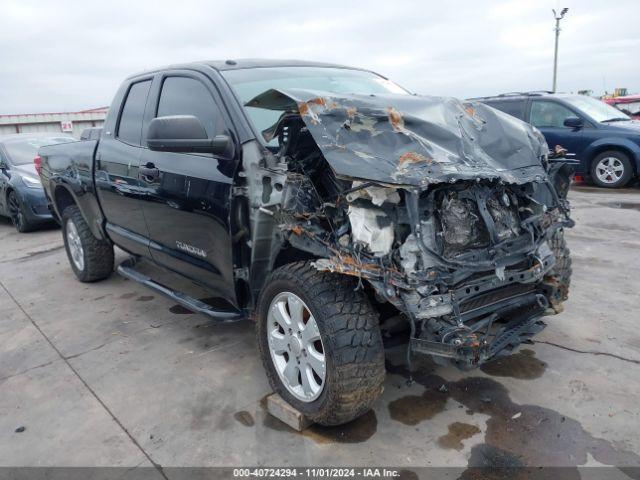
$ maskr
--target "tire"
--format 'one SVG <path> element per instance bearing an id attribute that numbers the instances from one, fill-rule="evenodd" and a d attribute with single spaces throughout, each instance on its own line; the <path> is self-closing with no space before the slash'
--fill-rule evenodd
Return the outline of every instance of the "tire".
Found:
<path id="1" fill-rule="evenodd" d="M 28 220 L 24 210 L 25 206 L 18 196 L 16 192 L 12 190 L 8 193 L 7 201 L 9 206 L 10 216 L 12 222 L 18 232 L 25 233 L 33 230 L 36 227 L 31 223 Z"/>
<path id="2" fill-rule="evenodd" d="M 619 188 L 625 186 L 632 178 L 634 174 L 633 168 L 629 157 L 625 154 L 616 150 L 611 150 L 600 153 L 596 156 L 591 163 L 590 174 L 590 179 L 596 186 L 607 188 Z"/>
<path id="3" fill-rule="evenodd" d="M 66 208 L 62 215 L 62 224 L 64 244 L 70 264 L 77 278 L 82 282 L 95 282 L 108 278 L 112 272 L 114 264 L 114 252 L 113 245 L 108 241 L 97 239 L 93 234 L 77 206 L 73 205 Z M 78 258 L 74 260 L 74 255 L 72 251 L 79 252 L 74 249 L 79 241 L 80 247 Z M 73 232 L 70 237 L 69 231 Z"/>
<path id="4" fill-rule="evenodd" d="M 357 282 L 353 278 L 315 270 L 309 262 L 295 262 L 273 271 L 267 279 L 258 302 L 256 333 L 264 368 L 271 386 L 284 400 L 315 422 L 322 425 L 336 425 L 348 422 L 367 412 L 382 392 L 385 375 L 383 344 L 378 322 L 378 316 L 362 290 L 356 290 Z M 281 378 L 273 359 L 269 338 L 276 323 L 270 322 L 268 313 L 274 301 L 291 293 L 303 301 L 317 325 L 326 366 L 322 389 L 315 399 L 304 401 L 290 391 Z"/>
<path id="5" fill-rule="evenodd" d="M 556 263 L 549 273 L 555 287 L 554 292 L 551 299 L 550 299 L 552 306 L 556 306 L 568 299 L 568 295 L 572 273 L 572 262 L 569 249 L 566 242 L 563 229 L 557 229 L 554 233 L 550 240 L 550 247 L 556 258 Z"/>

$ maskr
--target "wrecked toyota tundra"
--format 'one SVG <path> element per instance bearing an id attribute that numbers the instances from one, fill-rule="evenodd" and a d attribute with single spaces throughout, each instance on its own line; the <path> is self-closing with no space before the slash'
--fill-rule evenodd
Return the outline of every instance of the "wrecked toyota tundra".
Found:
<path id="1" fill-rule="evenodd" d="M 368 410 L 381 391 L 385 374 L 384 345 L 406 346 L 407 362 L 420 353 L 467 370 L 506 353 L 544 328 L 543 316 L 561 312 L 569 289 L 571 262 L 562 229 L 573 226 L 566 198 L 573 166 L 555 151 L 550 153 L 542 135 L 531 126 L 483 104 L 411 94 L 385 78 L 368 71 L 315 63 L 247 60 L 181 65 L 129 77 L 117 94 L 99 140 L 41 148 L 37 166 L 53 211 L 61 218 L 65 245 L 73 271 L 81 281 L 103 280 L 113 271 L 115 244 L 132 255 L 117 268 L 121 274 L 163 293 L 191 310 L 222 321 L 254 319 L 263 363 L 272 388 L 291 404 L 316 422 L 327 425 L 345 423 Z M 198 299 L 182 287 L 153 276 L 151 265 L 203 287 L 215 301 Z"/>

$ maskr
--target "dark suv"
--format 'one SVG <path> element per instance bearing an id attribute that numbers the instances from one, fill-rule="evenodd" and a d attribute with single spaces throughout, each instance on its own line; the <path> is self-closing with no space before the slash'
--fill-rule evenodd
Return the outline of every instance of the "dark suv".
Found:
<path id="1" fill-rule="evenodd" d="M 633 120 L 624 113 L 601 101 L 584 95 L 554 94 L 547 92 L 532 92 L 528 93 L 509 93 L 491 97 L 484 97 L 474 99 L 530 123 L 541 131 L 550 147 L 561 145 L 581 161 L 576 173 L 583 175 L 589 181 L 601 187 L 615 188 L 624 186 L 640 172 L 640 122 Z"/>

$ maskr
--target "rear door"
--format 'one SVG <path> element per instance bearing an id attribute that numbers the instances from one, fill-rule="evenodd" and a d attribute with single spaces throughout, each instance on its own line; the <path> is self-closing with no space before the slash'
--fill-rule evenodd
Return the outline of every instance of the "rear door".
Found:
<path id="1" fill-rule="evenodd" d="M 107 220 L 107 230 L 110 236 L 118 245 L 132 253 L 139 255 L 149 256 L 148 241 L 148 232 L 142 209 L 142 201 L 147 193 L 144 184 L 138 177 L 140 162 L 143 150 L 142 143 L 142 132 L 145 109 L 153 81 L 151 77 L 135 80 L 126 87 L 114 131 L 108 131 L 102 136 L 96 152 L 95 173 L 96 188 L 101 207 Z"/>
<path id="2" fill-rule="evenodd" d="M 154 175 L 144 177 L 145 186 L 150 193 L 143 205 L 151 240 L 151 253 L 154 260 L 172 270 L 180 273 L 212 289 L 221 296 L 231 301 L 235 301 L 232 254 L 229 220 L 231 189 L 236 161 L 205 153 L 181 153 L 144 150 L 141 165 Z M 231 135 L 229 127 L 230 122 L 223 110 L 221 101 L 210 79 L 197 72 L 181 71 L 163 73 L 158 80 L 158 87 L 154 89 L 154 113 L 148 118 L 176 115 L 194 115 L 200 120 L 210 138 L 220 134 Z"/>
<path id="3" fill-rule="evenodd" d="M 531 103 L 529 118 L 529 123 L 538 128 L 544 136 L 550 149 L 553 149 L 556 145 L 560 145 L 579 158 L 583 148 L 583 128 L 578 129 L 564 126 L 564 120 L 569 117 L 576 117 L 583 118 L 584 124 L 588 123 L 581 115 L 568 107 L 556 101 L 548 99 L 533 99 Z"/>

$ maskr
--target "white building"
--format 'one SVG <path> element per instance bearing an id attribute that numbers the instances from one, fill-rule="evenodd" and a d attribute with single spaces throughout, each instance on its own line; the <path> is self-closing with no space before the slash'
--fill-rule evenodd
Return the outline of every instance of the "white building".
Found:
<path id="1" fill-rule="evenodd" d="M 82 131 L 86 128 L 102 126 L 106 117 L 108 106 L 99 108 L 74 112 L 48 113 L 22 114 L 6 114 L 0 115 L 0 135 L 19 133 L 42 132 L 63 132 L 71 134 L 78 139 Z"/>

